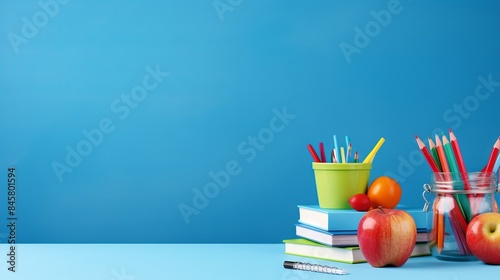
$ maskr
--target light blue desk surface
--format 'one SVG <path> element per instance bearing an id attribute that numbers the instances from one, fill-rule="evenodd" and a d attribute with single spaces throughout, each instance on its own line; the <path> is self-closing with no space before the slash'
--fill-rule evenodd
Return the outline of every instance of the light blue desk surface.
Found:
<path id="1" fill-rule="evenodd" d="M 1 255 L 0 280 L 31 279 L 54 280 L 58 279 L 71 280 L 142 280 L 165 279 L 277 279 L 281 280 L 346 279 L 436 279 L 444 280 L 475 279 L 482 276 L 496 278 L 500 275 L 500 266 L 486 265 L 478 261 L 470 262 L 448 262 L 436 260 L 432 257 L 422 257 L 412 258 L 401 268 L 373 268 L 367 264 L 345 264 L 299 257 L 284 254 L 284 244 L 136 244 L 114 245 L 85 244 L 79 245 L 17 244 L 16 265 L 17 272 L 13 273 L 7 270 L 8 264 L 6 263 L 8 246 L 1 243 L 0 248 Z M 337 266 L 349 271 L 350 275 L 340 276 L 284 269 L 282 265 L 284 260 L 304 261 Z"/>

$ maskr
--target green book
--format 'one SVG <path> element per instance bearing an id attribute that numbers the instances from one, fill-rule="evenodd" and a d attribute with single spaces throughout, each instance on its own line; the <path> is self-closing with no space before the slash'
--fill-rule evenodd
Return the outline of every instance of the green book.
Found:
<path id="1" fill-rule="evenodd" d="M 289 239 L 283 240 L 285 247 L 285 254 L 314 258 L 352 264 L 366 262 L 366 260 L 358 246 L 346 247 L 336 247 L 328 246 L 305 239 L 301 238 Z M 431 255 L 428 243 L 416 243 L 411 255 L 411 257 Z"/>

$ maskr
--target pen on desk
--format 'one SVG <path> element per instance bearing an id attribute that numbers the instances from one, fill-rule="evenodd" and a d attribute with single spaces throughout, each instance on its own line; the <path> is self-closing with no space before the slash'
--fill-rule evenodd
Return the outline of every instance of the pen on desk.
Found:
<path id="1" fill-rule="evenodd" d="M 323 273 L 339 275 L 344 275 L 349 273 L 347 271 L 336 267 L 323 265 L 307 263 L 299 262 L 288 261 L 284 261 L 283 266 L 288 269 L 302 270 L 306 271 L 310 271 Z"/>

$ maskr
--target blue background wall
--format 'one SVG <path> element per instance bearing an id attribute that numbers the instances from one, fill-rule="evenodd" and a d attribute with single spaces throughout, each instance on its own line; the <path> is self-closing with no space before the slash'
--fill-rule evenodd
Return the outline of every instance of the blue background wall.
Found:
<path id="1" fill-rule="evenodd" d="M 294 224 L 299 216 L 296 204 L 317 204 L 311 160 L 305 145 L 323 143 L 332 148 L 332 135 L 349 136 L 363 159 L 381 136 L 386 139 L 374 162 L 371 178 L 387 174 L 397 179 L 403 188 L 402 204 L 422 207 L 422 185 L 428 181 L 431 172 L 417 149 L 414 134 L 423 138 L 451 127 L 459 139 L 468 169 L 478 171 L 485 165 L 493 144 L 499 135 L 500 73 L 499 4 L 495 1 L 381 1 L 252 1 L 240 0 L 200 1 L 23 1 L 3 0 L 0 5 L 0 175 L 6 183 L 7 168 L 13 166 L 17 174 L 18 242 L 279 242 L 294 235 Z M 0 195 L 0 220 L 7 218 L 7 186 L 5 182 Z M 191 215 L 182 216 L 180 209 L 191 210 Z M 0 240 L 5 241 L 5 229 L 0 229 Z"/>

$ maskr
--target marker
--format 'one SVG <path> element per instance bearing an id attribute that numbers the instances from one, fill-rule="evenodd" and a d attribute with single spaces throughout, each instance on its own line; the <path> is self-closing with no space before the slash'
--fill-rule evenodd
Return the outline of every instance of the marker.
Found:
<path id="1" fill-rule="evenodd" d="M 372 150 L 367 156 L 364 160 L 363 163 L 371 163 L 373 160 L 376 154 L 382 145 L 385 141 L 385 139 L 384 138 L 380 138 L 380 139 Z"/>
<path id="2" fill-rule="evenodd" d="M 314 149 L 312 145 L 310 144 L 308 144 L 307 147 L 310 153 L 313 158 L 314 161 L 317 162 L 321 162 L 321 161 Z"/>

